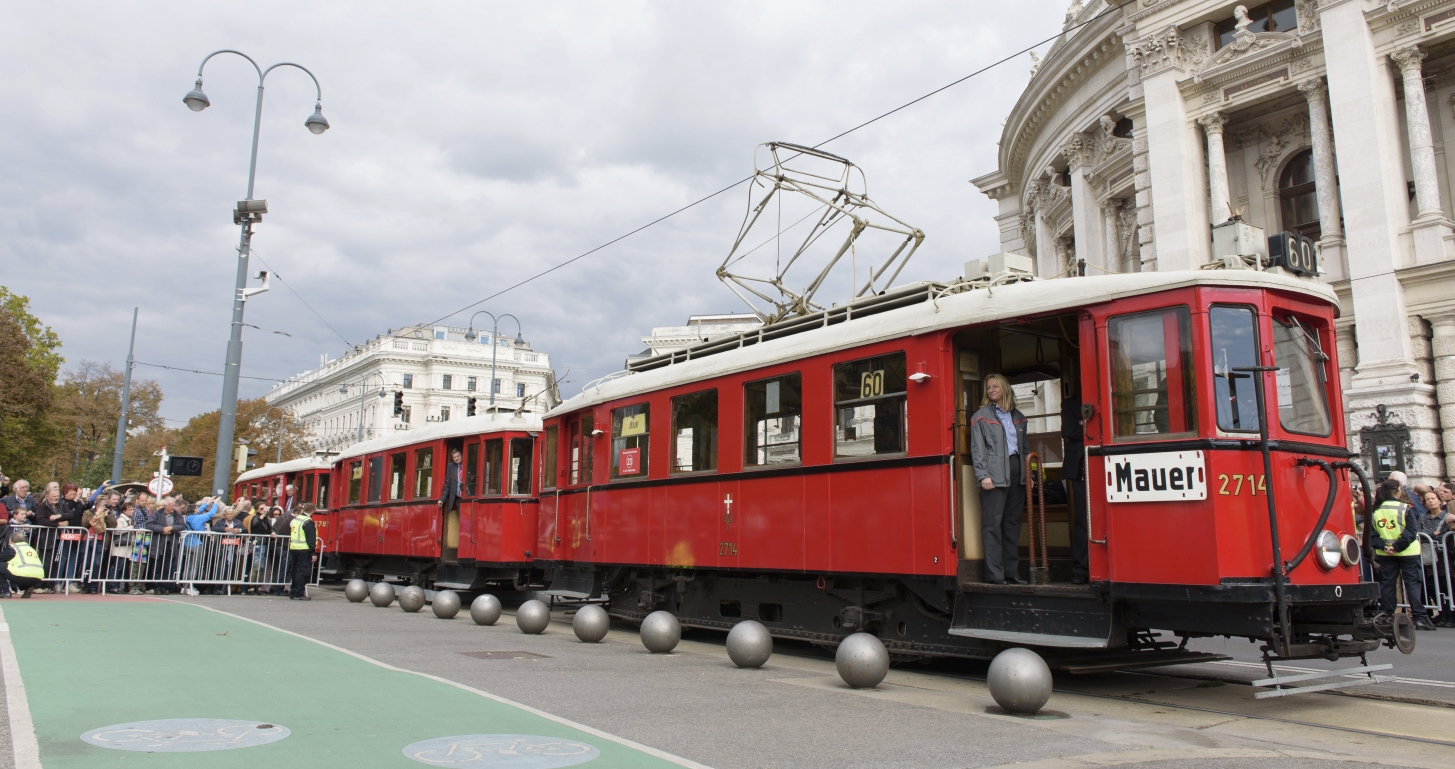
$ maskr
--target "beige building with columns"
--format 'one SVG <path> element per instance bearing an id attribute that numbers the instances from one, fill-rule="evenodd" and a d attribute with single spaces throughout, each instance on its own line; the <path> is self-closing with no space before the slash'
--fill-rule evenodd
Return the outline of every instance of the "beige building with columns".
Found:
<path id="1" fill-rule="evenodd" d="M 1317 241 L 1322 277 L 1341 297 L 1338 348 L 1350 443 L 1372 469 L 1405 468 L 1413 478 L 1455 476 L 1455 197 L 1455 0 L 1244 0 L 1133 0 L 1120 8 L 1103 0 L 1077 1 L 1067 11 L 1064 34 L 1035 63 L 1030 82 L 1006 122 L 998 150 L 998 170 L 972 182 L 998 203 L 1001 250 L 1032 255 L 1040 278 L 1057 278 L 1089 273 L 1216 268 L 1212 229 L 1235 215 L 1270 234 L 1294 231 Z"/>

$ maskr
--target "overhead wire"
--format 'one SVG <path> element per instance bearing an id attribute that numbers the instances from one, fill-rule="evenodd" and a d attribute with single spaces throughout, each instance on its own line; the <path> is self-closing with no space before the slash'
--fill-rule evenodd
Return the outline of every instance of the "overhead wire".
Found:
<path id="1" fill-rule="evenodd" d="M 1084 27 L 1136 0 L 1126 0 L 1112 5 L 1110 1 L 1104 10 L 1085 21 L 1066 26 L 1059 32 L 980 68 L 960 78 L 839 133 L 812 146 L 816 149 L 868 126 L 1019 57 L 1074 30 Z M 541 278 L 723 194 L 753 179 L 751 175 L 741 179 L 578 255 L 519 281 L 479 300 L 422 325 L 431 326 Z"/>
<path id="2" fill-rule="evenodd" d="M 352 343 L 339 332 L 300 294 L 289 285 L 280 274 L 275 271 L 257 251 L 256 248 L 250 248 L 250 254 L 258 258 L 269 270 L 271 275 L 275 278 L 297 298 L 331 331 L 343 341 L 346 346 L 352 346 Z"/>
<path id="3" fill-rule="evenodd" d="M 214 376 L 224 376 L 221 373 L 176 367 L 139 361 L 134 361 L 134 365 L 138 365 L 175 371 Z M 270 382 L 279 382 L 286 381 L 285 378 L 268 378 L 239 375 L 239 378 Z"/>

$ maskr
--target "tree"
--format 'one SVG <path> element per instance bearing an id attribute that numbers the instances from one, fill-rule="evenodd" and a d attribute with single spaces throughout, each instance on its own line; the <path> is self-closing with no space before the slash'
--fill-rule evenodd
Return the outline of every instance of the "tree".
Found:
<path id="1" fill-rule="evenodd" d="M 249 461 L 260 467 L 276 458 L 281 428 L 282 457 L 284 461 L 309 455 L 311 451 L 306 431 L 292 419 L 284 418 L 280 426 L 276 411 L 268 415 L 269 406 L 263 398 L 238 400 L 234 439 L 247 442 L 248 446 L 259 453 Z M 210 484 L 219 428 L 220 412 L 215 410 L 194 417 L 182 428 L 170 436 L 169 453 L 204 457 L 203 476 L 193 478 L 176 478 L 177 489 L 190 500 L 213 494 Z M 228 491 L 238 475 L 235 466 L 230 462 Z"/>
<path id="2" fill-rule="evenodd" d="M 74 472 L 63 473 L 67 479 L 80 485 L 93 487 L 110 477 L 117 422 L 120 416 L 124 375 L 108 364 L 82 360 L 76 370 L 66 372 L 55 390 L 50 419 L 61 432 L 64 439 L 60 454 L 52 459 L 59 467 L 70 468 L 79 456 L 80 461 Z M 159 384 L 153 380 L 133 380 L 130 396 L 131 407 L 128 417 L 128 445 L 133 441 L 131 437 L 143 432 L 162 433 L 166 428 L 159 411 L 163 395 Z M 140 477 L 124 464 L 124 478 Z"/>
<path id="3" fill-rule="evenodd" d="M 63 358 L 59 355 L 60 341 L 58 336 L 29 312 L 29 300 L 0 286 L 0 465 L 10 477 L 33 476 L 44 477 L 49 474 L 50 458 L 59 442 L 59 432 L 47 417 L 52 404 L 55 379 Z"/>

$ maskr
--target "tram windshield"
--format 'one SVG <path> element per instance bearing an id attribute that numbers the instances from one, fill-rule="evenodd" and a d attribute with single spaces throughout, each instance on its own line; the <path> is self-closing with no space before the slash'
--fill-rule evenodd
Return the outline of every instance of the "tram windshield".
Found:
<path id="1" fill-rule="evenodd" d="M 1328 359 L 1319 346 L 1316 329 L 1290 316 L 1283 319 L 1274 318 L 1273 332 L 1276 384 L 1280 422 L 1285 430 L 1319 436 L 1329 436 L 1332 427 L 1325 380 L 1325 363 Z"/>
<path id="2" fill-rule="evenodd" d="M 1237 370 L 1258 365 L 1258 344 L 1255 313 L 1252 308 L 1243 306 L 1214 306 L 1209 311 L 1210 336 L 1217 424 L 1220 430 L 1232 432 L 1256 432 L 1261 429 L 1254 380 L 1250 373 Z"/>
<path id="3" fill-rule="evenodd" d="M 836 365 L 834 371 L 836 427 L 835 458 L 849 458 L 905 452 L 906 412 L 906 355 L 903 352 Z"/>
<path id="4" fill-rule="evenodd" d="M 1139 438 L 1191 432 L 1196 429 L 1195 390 L 1192 361 L 1189 311 L 1185 306 L 1111 318 L 1108 323 L 1108 337 L 1111 362 L 1115 436 L 1120 438 L 1131 437 Z"/>

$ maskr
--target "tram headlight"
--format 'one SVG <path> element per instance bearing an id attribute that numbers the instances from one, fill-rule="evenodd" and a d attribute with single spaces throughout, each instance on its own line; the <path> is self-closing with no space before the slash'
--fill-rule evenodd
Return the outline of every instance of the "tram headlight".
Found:
<path id="1" fill-rule="evenodd" d="M 1359 565 L 1362 559 L 1362 548 L 1357 538 L 1348 534 L 1344 534 L 1341 538 L 1340 542 L 1342 554 L 1342 560 L 1345 565 L 1351 567 L 1355 567 Z"/>
<path id="2" fill-rule="evenodd" d="M 1327 529 L 1320 533 L 1317 541 L 1315 551 L 1318 564 L 1325 570 L 1331 570 L 1338 565 L 1343 557 L 1343 550 L 1339 538 Z"/>

